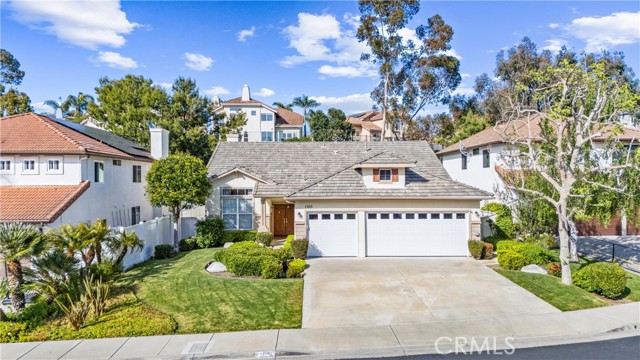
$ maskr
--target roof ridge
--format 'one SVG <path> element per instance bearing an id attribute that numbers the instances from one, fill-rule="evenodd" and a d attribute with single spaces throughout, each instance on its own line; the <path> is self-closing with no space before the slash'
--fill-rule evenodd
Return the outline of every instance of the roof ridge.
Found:
<path id="1" fill-rule="evenodd" d="M 59 206 L 55 207 L 47 216 L 50 218 L 49 222 L 53 222 L 55 220 L 70 206 L 90 187 L 90 181 L 86 180 L 80 183 L 76 190 L 72 193 L 66 198 L 62 202 Z"/>
<path id="2" fill-rule="evenodd" d="M 441 180 L 460 185 L 464 187 L 465 187 L 483 192 L 487 194 L 489 194 L 493 195 L 493 194 L 479 188 L 454 180 L 450 178 L 447 179 L 437 175 L 429 173 L 428 176 L 432 176 Z M 413 171 L 420 174 L 421 175 L 425 175 L 426 173 L 421 170 L 411 169 Z"/>
<path id="3" fill-rule="evenodd" d="M 34 116 L 46 126 L 53 130 L 57 134 L 67 141 L 81 150 L 87 153 L 87 148 L 83 146 L 63 133 L 49 122 L 55 122 L 54 120 L 48 117 L 42 115 L 30 113 Z M 65 127 L 80 134 L 86 137 L 86 135 L 67 127 Z"/>

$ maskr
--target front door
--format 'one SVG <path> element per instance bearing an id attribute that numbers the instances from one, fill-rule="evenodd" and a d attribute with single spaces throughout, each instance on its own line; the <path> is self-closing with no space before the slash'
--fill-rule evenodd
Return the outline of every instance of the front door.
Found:
<path id="1" fill-rule="evenodd" d="M 292 235 L 294 232 L 294 205 L 274 205 L 274 228 L 273 232 L 275 236 L 283 236 Z"/>

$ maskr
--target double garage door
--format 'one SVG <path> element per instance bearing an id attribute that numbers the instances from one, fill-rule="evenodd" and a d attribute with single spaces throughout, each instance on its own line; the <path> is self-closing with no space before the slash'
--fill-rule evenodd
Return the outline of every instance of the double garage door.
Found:
<path id="1" fill-rule="evenodd" d="M 364 214 L 365 230 L 366 256 L 468 256 L 467 243 L 469 238 L 467 213 L 445 212 L 368 212 Z M 308 237 L 310 244 L 309 256 L 358 256 L 358 221 L 356 213 L 314 213 L 308 214 Z"/>

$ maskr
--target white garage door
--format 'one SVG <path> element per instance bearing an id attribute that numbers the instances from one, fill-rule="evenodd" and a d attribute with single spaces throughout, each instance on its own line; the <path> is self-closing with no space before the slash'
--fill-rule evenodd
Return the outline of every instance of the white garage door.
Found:
<path id="1" fill-rule="evenodd" d="M 374 212 L 366 214 L 367 256 L 467 256 L 468 250 L 467 243 L 469 239 L 467 213 L 444 212 L 440 213 L 432 212 L 426 213 Z"/>
<path id="2" fill-rule="evenodd" d="M 357 218 L 355 213 L 337 213 L 312 213 L 308 214 L 308 233 L 309 247 L 308 256 L 312 257 L 327 256 L 358 256 L 358 233 Z"/>

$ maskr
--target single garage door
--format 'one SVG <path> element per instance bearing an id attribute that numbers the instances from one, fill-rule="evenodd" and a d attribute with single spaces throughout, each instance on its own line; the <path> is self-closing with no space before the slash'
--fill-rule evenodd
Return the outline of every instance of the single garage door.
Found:
<path id="1" fill-rule="evenodd" d="M 366 214 L 366 232 L 367 256 L 468 256 L 468 213 L 442 212 L 372 212 Z"/>
<path id="2" fill-rule="evenodd" d="M 349 213 L 337 212 L 335 213 L 312 213 L 308 214 L 308 235 L 309 245 L 308 256 L 312 257 L 329 256 L 339 257 L 358 256 L 358 233 L 357 218 L 355 213 Z"/>

